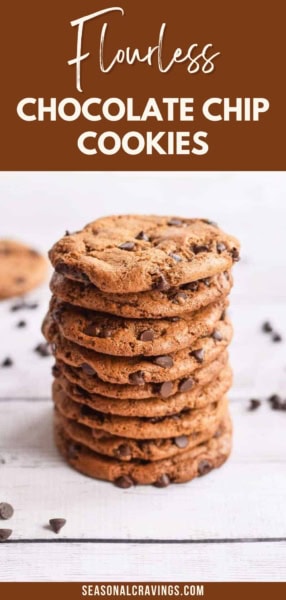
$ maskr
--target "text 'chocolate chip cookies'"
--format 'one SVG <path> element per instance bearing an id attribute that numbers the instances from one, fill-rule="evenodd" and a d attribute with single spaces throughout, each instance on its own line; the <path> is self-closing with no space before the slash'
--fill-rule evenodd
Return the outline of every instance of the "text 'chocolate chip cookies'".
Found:
<path id="1" fill-rule="evenodd" d="M 223 464 L 230 454 L 232 438 L 227 396 L 232 380 L 227 351 L 232 335 L 232 326 L 226 314 L 229 293 L 232 286 L 231 266 L 239 259 L 239 241 L 219 229 L 216 224 L 205 219 L 128 215 L 101 218 L 73 234 L 68 233 L 50 250 L 50 258 L 55 270 L 51 283 L 53 296 L 43 326 L 44 335 L 51 344 L 55 358 L 53 396 L 55 407 L 55 437 L 58 448 L 69 464 L 85 475 L 114 482 L 118 487 L 127 488 L 137 484 L 152 484 L 163 489 L 171 483 L 187 482 Z"/>

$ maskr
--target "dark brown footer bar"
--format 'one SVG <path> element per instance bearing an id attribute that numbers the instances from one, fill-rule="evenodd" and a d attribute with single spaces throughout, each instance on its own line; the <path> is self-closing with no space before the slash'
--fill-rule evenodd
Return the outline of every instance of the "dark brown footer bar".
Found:
<path id="1" fill-rule="evenodd" d="M 28 583 L 0 583 L 0 598 L 4 600 L 20 600 L 24 599 L 35 600 L 87 600 L 91 598 L 103 598 L 112 600 L 118 598 L 152 598 L 156 599 L 193 598 L 204 598 L 208 600 L 286 600 L 286 583 L 254 583 L 232 583 L 172 582 L 118 582 L 108 583 L 104 582 L 90 583 L 86 582 L 78 583 Z"/>

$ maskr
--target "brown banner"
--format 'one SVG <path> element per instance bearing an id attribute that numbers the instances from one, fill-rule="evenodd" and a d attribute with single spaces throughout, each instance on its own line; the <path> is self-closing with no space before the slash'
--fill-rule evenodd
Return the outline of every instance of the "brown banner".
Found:
<path id="1" fill-rule="evenodd" d="M 30 600 L 50 600 L 51 596 L 55 600 L 76 600 L 102 597 L 114 600 L 119 597 L 124 598 L 132 597 L 153 598 L 157 600 L 161 598 L 172 599 L 177 597 L 190 598 L 203 598 L 207 600 L 242 600 L 252 600 L 256 597 L 260 600 L 268 600 L 270 596 L 274 600 L 285 600 L 286 583 L 197 583 L 191 582 L 177 583 L 169 582 L 127 583 L 123 582 L 111 583 L 0 583 L 0 589 L 1 597 L 6 600 L 18 600 L 24 596 Z"/>
<path id="2" fill-rule="evenodd" d="M 6 1 L 1 9 L 1 51 L 2 73 L 1 100 L 1 170 L 282 170 L 286 169 L 285 134 L 285 103 L 282 91 L 284 71 L 285 6 L 281 0 L 274 0 L 266 5 L 258 0 L 241 0 L 236 5 L 226 0 L 195 2 L 188 0 L 167 1 L 163 0 L 78 0 L 39 2 L 34 0 L 15 3 Z"/>

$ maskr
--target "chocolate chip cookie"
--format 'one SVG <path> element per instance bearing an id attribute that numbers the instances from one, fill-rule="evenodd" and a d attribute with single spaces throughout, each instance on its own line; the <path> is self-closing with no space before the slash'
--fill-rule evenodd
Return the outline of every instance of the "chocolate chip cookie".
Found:
<path id="1" fill-rule="evenodd" d="M 55 420 L 73 442 L 69 452 L 76 453 L 79 443 L 98 453 L 127 462 L 134 460 L 152 461 L 157 460 L 161 460 L 179 454 L 209 440 L 214 436 L 219 437 L 222 433 L 221 423 L 217 428 L 216 423 L 209 424 L 208 429 L 198 430 L 189 435 L 182 435 L 171 438 L 139 440 L 110 435 L 100 430 L 91 428 L 72 420 L 65 418 L 55 407 Z"/>
<path id="2" fill-rule="evenodd" d="M 121 357 L 98 353 L 63 338 L 59 333 L 56 324 L 50 321 L 45 328 L 45 335 L 49 342 L 52 343 L 55 357 L 69 365 L 79 368 L 91 375 L 96 375 L 102 380 L 110 383 L 140 385 L 151 382 L 156 383 L 163 382 L 167 379 L 172 380 L 187 377 L 201 365 L 205 366 L 217 358 L 220 353 L 229 345 L 232 337 L 232 326 L 229 320 L 217 322 L 214 335 L 206 336 L 202 338 L 198 338 L 192 346 L 172 354 L 153 357 Z"/>
<path id="3" fill-rule="evenodd" d="M 225 462 L 231 451 L 231 421 L 227 415 L 222 423 L 219 438 L 215 435 L 209 440 L 172 457 L 162 460 L 152 461 L 125 461 L 103 456 L 82 444 L 75 444 L 73 439 L 66 433 L 60 422 L 56 422 L 55 429 L 55 435 L 56 443 L 60 452 L 71 466 L 88 476 L 114 482 L 118 487 L 127 488 L 137 484 L 153 484 L 157 487 L 165 487 L 171 483 L 181 483 L 189 481 L 196 477 L 205 475 Z"/>
<path id="4" fill-rule="evenodd" d="M 218 425 L 226 408 L 226 399 L 225 397 L 216 402 L 212 403 L 201 409 L 184 409 L 180 412 L 173 415 L 153 418 L 146 417 L 140 418 L 106 414 L 93 409 L 86 405 L 75 401 L 67 394 L 58 381 L 55 381 L 53 385 L 53 398 L 56 406 L 61 414 L 66 417 L 89 427 L 102 430 L 110 434 L 128 438 L 143 439 L 168 438 L 193 433 L 197 428 L 202 429 L 206 428 L 213 422 Z"/>
<path id="5" fill-rule="evenodd" d="M 59 300 L 74 305 L 101 312 L 129 318 L 160 318 L 182 316 L 187 312 L 193 312 L 226 296 L 230 291 L 234 280 L 229 270 L 216 275 L 163 291 L 153 290 L 147 292 L 123 294 L 113 294 L 104 293 L 88 282 L 81 282 L 70 279 L 58 273 L 54 273 L 50 286 L 53 293 Z"/>
<path id="6" fill-rule="evenodd" d="M 189 219 L 174 217 L 128 215 L 104 217 L 89 224 L 80 231 L 66 236 L 56 243 L 50 251 L 49 255 L 56 272 L 74 280 L 90 282 L 103 292 L 124 294 L 141 292 L 154 289 L 163 291 L 228 270 L 239 257 L 239 242 L 232 236 L 226 234 L 213 223 L 204 219 Z"/>
<path id="7" fill-rule="evenodd" d="M 62 336 L 67 339 L 97 352 L 117 356 L 159 356 L 171 353 L 183 348 L 190 347 L 197 338 L 211 334 L 215 329 L 216 324 L 222 317 L 227 303 L 226 299 L 216 302 L 193 313 L 186 313 L 183 318 L 149 319 L 143 320 L 123 318 L 90 311 L 59 302 L 54 296 L 50 305 L 50 309 L 43 327 L 43 334 L 51 322 L 55 321 Z"/>
<path id="8" fill-rule="evenodd" d="M 0 299 L 4 299 L 25 294 L 43 282 L 47 276 L 48 266 L 46 259 L 35 250 L 22 243 L 10 240 L 2 239 L 0 242 Z"/>

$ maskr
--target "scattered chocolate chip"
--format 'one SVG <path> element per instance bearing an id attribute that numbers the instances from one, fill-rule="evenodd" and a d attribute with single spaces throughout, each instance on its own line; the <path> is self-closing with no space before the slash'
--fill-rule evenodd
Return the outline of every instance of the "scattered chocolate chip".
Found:
<path id="1" fill-rule="evenodd" d="M 276 333 L 274 333 L 272 337 L 272 341 L 276 343 L 277 342 L 281 342 L 282 340 L 282 336 L 280 334 Z"/>
<path id="2" fill-rule="evenodd" d="M 213 468 L 210 462 L 206 460 L 201 460 L 198 466 L 198 472 L 200 476 L 202 476 L 210 472 L 212 469 Z"/>
<path id="3" fill-rule="evenodd" d="M 226 314 L 226 310 L 223 310 L 221 315 L 220 320 L 223 321 L 225 320 L 227 312 Z"/>
<path id="4" fill-rule="evenodd" d="M 197 291 L 197 290 L 199 286 L 199 281 L 192 281 L 194 282 L 190 282 L 181 286 L 182 289 L 187 290 L 193 291 Z"/>
<path id="5" fill-rule="evenodd" d="M 240 257 L 239 252 L 237 248 L 233 248 L 231 252 L 232 258 L 234 262 L 238 262 L 240 259 Z"/>
<path id="6" fill-rule="evenodd" d="M 135 243 L 133 242 L 126 242 L 122 244 L 119 246 L 119 250 L 120 249 L 128 251 L 132 251 L 134 249 L 135 245 Z"/>
<path id="7" fill-rule="evenodd" d="M 149 241 L 149 236 L 143 231 L 141 231 L 141 233 L 140 231 L 136 237 L 137 240 L 141 240 L 149 242 L 150 240 Z"/>
<path id="8" fill-rule="evenodd" d="M 36 302 L 32 303 L 28 303 L 24 306 L 27 306 L 25 307 L 31 310 L 34 310 L 38 308 L 39 304 Z"/>
<path id="9" fill-rule="evenodd" d="M 7 540 L 11 535 L 12 534 L 12 530 L 10 529 L 0 529 L 0 542 L 3 542 Z"/>
<path id="10" fill-rule="evenodd" d="M 23 301 L 12 305 L 10 309 L 11 312 L 15 312 L 22 309 L 26 307 L 26 305 L 24 301 Z"/>
<path id="11" fill-rule="evenodd" d="M 190 351 L 190 356 L 193 356 L 199 363 L 203 363 L 204 359 L 204 349 L 198 349 L 191 352 Z"/>
<path id="12" fill-rule="evenodd" d="M 207 252 L 209 251 L 209 248 L 205 245 L 193 245 L 191 249 L 194 253 L 196 255 L 200 253 Z"/>
<path id="13" fill-rule="evenodd" d="M 180 262 L 182 261 L 182 257 L 177 254 L 171 253 L 168 255 L 176 261 L 176 262 Z"/>
<path id="14" fill-rule="evenodd" d="M 70 231 L 66 230 L 65 231 L 64 237 L 67 237 L 71 235 Z"/>
<path id="15" fill-rule="evenodd" d="M 261 403 L 261 401 L 257 399 L 250 399 L 249 404 L 248 410 L 251 411 L 255 410 L 260 407 Z"/>
<path id="16" fill-rule="evenodd" d="M 94 369 L 88 364 L 86 363 L 82 363 L 80 366 L 80 367 L 84 373 L 88 374 L 86 375 L 94 376 L 96 373 Z"/>
<path id="17" fill-rule="evenodd" d="M 34 350 L 37 353 L 42 357 L 47 357 L 52 355 L 52 351 L 51 346 L 49 343 L 45 343 L 45 342 L 37 345 Z"/>
<path id="18" fill-rule="evenodd" d="M 22 320 L 18 322 L 16 326 L 18 327 L 16 328 L 22 328 L 26 327 L 27 324 L 26 321 Z"/>
<path id="19" fill-rule="evenodd" d="M 64 527 L 66 523 L 66 519 L 60 518 L 52 518 L 54 519 L 50 519 L 49 522 L 51 528 L 54 533 L 58 534 L 63 527 Z"/>
<path id="20" fill-rule="evenodd" d="M 8 503 L 3 502 L 1 503 L 0 504 L 0 519 L 6 520 L 10 519 L 13 515 L 14 514 L 14 510 L 12 506 Z"/>
<path id="21" fill-rule="evenodd" d="M 187 447 L 189 443 L 189 440 L 187 436 L 183 435 L 179 436 L 174 438 L 174 442 L 179 449 L 183 449 Z"/>
<path id="22" fill-rule="evenodd" d="M 6 358 L 2 361 L 1 366 L 2 367 L 6 368 L 7 367 L 11 367 L 13 364 L 12 358 L 8 357 Z"/>
<path id="23" fill-rule="evenodd" d="M 130 374 L 129 377 L 129 381 L 132 385 L 136 385 L 140 386 L 145 384 L 144 373 L 142 370 Z"/>
<path id="24" fill-rule="evenodd" d="M 271 405 L 271 408 L 274 410 L 286 410 L 286 401 L 283 401 L 281 397 L 277 394 L 272 394 L 268 399 Z"/>
<path id="25" fill-rule="evenodd" d="M 224 243 L 220 242 L 218 242 L 216 246 L 218 254 L 220 254 L 227 249 L 226 248 L 226 247 Z"/>
<path id="26" fill-rule="evenodd" d="M 160 476 L 154 484 L 155 487 L 159 488 L 163 488 L 167 487 L 170 483 L 170 477 L 166 474 L 164 474 Z"/>
<path id="27" fill-rule="evenodd" d="M 222 339 L 223 339 L 221 334 L 218 330 L 214 330 L 211 336 L 215 341 L 222 341 Z"/>
<path id="28" fill-rule="evenodd" d="M 117 449 L 116 451 L 116 455 L 120 458 L 130 458 L 131 456 L 131 450 L 128 444 L 121 444 Z"/>
<path id="29" fill-rule="evenodd" d="M 156 384 L 155 387 L 155 393 L 159 393 L 163 398 L 167 398 L 168 397 L 172 394 L 173 388 L 172 382 L 165 382 L 157 386 Z"/>
<path id="30" fill-rule="evenodd" d="M 184 222 L 180 219 L 173 218 L 171 219 L 167 222 L 167 225 L 171 226 L 182 227 L 184 224 Z"/>
<path id="31" fill-rule="evenodd" d="M 97 337 L 105 339 L 112 337 L 112 332 L 111 328 L 105 327 L 103 327 L 95 323 L 91 323 L 84 329 L 83 333 L 91 337 Z"/>
<path id="32" fill-rule="evenodd" d="M 153 287 L 154 290 L 162 291 L 166 291 L 170 289 L 170 286 L 168 282 L 164 276 L 163 275 L 159 275 L 154 283 L 152 287 Z"/>
<path id="33" fill-rule="evenodd" d="M 226 280 L 229 281 L 230 277 L 228 270 L 227 272 L 226 270 L 223 274 Z"/>
<path id="34" fill-rule="evenodd" d="M 190 377 L 182 380 L 179 385 L 179 391 L 182 392 L 186 392 L 193 388 L 194 382 L 194 380 Z"/>
<path id="35" fill-rule="evenodd" d="M 266 333 L 272 333 L 273 329 L 272 326 L 269 321 L 267 321 L 262 324 L 262 331 Z"/>
<path id="36" fill-rule="evenodd" d="M 129 476 L 125 475 L 123 475 L 115 480 L 114 482 L 115 486 L 123 489 L 127 489 L 133 486 L 134 485 L 133 481 Z"/>
<path id="37" fill-rule="evenodd" d="M 173 358 L 172 357 L 168 355 L 163 355 L 165 356 L 158 356 L 154 358 L 152 362 L 157 365 L 163 368 L 171 368 L 174 364 Z"/>
<path id="38" fill-rule="evenodd" d="M 139 340 L 145 342 L 149 341 L 153 341 L 154 339 L 155 334 L 153 330 L 151 329 L 150 329 L 142 332 L 139 336 Z"/>

